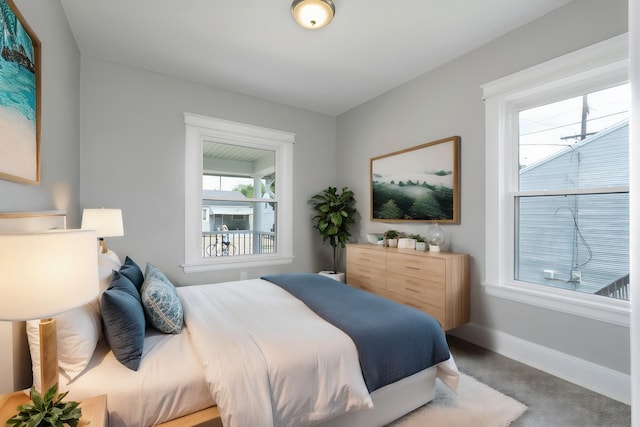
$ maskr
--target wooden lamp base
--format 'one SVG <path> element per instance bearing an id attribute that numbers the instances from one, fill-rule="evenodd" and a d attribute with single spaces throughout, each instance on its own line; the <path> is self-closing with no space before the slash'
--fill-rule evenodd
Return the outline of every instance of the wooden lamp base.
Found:
<path id="1" fill-rule="evenodd" d="M 59 375 L 57 353 L 57 344 L 56 323 L 54 318 L 46 318 L 40 320 L 39 329 L 40 336 L 41 388 L 40 393 L 43 395 L 53 386 L 58 383 Z"/>
<path id="2" fill-rule="evenodd" d="M 105 238 L 99 238 L 99 244 L 100 252 L 104 254 L 105 254 L 108 252 L 108 248 L 104 239 Z"/>

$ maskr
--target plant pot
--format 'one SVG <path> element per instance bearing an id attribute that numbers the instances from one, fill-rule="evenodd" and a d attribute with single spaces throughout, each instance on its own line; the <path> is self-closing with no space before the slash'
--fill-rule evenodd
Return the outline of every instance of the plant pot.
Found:
<path id="1" fill-rule="evenodd" d="M 439 245 L 435 245 L 429 244 L 429 251 L 432 252 L 440 252 L 440 247 Z"/>
<path id="2" fill-rule="evenodd" d="M 427 247 L 427 243 L 425 242 L 416 242 L 416 244 L 415 249 L 418 251 L 426 251 Z"/>
<path id="3" fill-rule="evenodd" d="M 390 247 L 397 248 L 398 244 L 398 239 L 387 239 L 387 246 Z"/>
<path id="4" fill-rule="evenodd" d="M 341 272 L 325 271 L 320 271 L 318 274 L 325 276 L 342 283 L 345 283 L 345 273 Z"/>
<path id="5" fill-rule="evenodd" d="M 409 238 L 399 238 L 398 241 L 398 248 L 411 249 L 415 249 L 416 241 L 415 239 Z"/>

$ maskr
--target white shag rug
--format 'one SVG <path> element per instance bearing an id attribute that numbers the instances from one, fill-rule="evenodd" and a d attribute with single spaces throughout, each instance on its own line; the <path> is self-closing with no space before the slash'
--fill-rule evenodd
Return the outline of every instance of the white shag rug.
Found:
<path id="1" fill-rule="evenodd" d="M 452 392 L 438 380 L 434 400 L 389 425 L 391 427 L 504 427 L 508 426 L 525 412 L 527 407 L 523 404 L 510 397 L 505 395 L 467 375 L 461 373 L 460 376 L 457 395 Z"/>

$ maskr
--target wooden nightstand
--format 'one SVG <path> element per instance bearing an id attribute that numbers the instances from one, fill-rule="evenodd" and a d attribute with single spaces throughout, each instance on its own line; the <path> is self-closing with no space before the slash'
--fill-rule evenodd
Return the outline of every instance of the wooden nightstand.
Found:
<path id="1" fill-rule="evenodd" d="M 107 399 L 107 395 L 103 395 L 91 398 L 80 401 L 80 406 L 82 410 L 82 416 L 78 426 L 83 427 L 91 426 L 92 427 L 106 427 L 108 424 Z M 0 396 L 0 426 L 6 426 L 6 421 L 17 413 L 17 407 L 30 401 L 29 396 L 21 391 L 5 394 Z"/>

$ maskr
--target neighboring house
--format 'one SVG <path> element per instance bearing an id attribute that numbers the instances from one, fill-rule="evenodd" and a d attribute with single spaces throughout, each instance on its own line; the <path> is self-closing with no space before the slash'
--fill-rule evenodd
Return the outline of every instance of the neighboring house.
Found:
<path id="1" fill-rule="evenodd" d="M 253 208 L 249 202 L 242 202 L 245 198 L 241 192 L 227 191 L 203 190 L 203 221 L 202 232 L 213 232 L 220 229 L 224 224 L 231 230 L 247 230 L 251 229 L 253 222 Z M 206 200 L 209 199 L 236 199 L 237 201 L 222 202 L 220 201 Z"/>
<path id="2" fill-rule="evenodd" d="M 243 194 L 237 191 L 229 191 L 203 190 L 203 203 L 202 232 L 214 232 L 220 229 L 223 225 L 227 226 L 229 230 L 253 230 L 256 223 L 254 220 L 256 214 L 261 216 L 262 220 L 258 223 L 270 225 L 269 229 L 254 231 L 272 232 L 274 221 L 274 211 L 272 206 L 268 203 L 256 205 L 249 202 Z M 224 201 L 216 201 L 211 199 L 227 199 Z"/>
<path id="3" fill-rule="evenodd" d="M 220 252 L 209 247 L 216 244 L 221 235 L 223 240 L 232 243 L 233 249 L 223 255 L 243 255 L 272 253 L 275 248 L 275 212 L 271 203 L 254 202 L 248 201 L 244 195 L 237 191 L 227 191 L 203 190 L 202 205 L 202 246 L 203 256 L 219 256 Z M 268 199 L 269 195 L 265 194 L 263 198 Z"/>
<path id="4" fill-rule="evenodd" d="M 525 197 L 520 200 L 520 225 L 517 231 L 520 236 L 518 252 L 519 260 L 516 276 L 519 280 L 589 293 L 597 293 L 628 300 L 627 288 L 629 271 L 629 214 L 628 193 L 610 193 L 597 195 Z M 628 121 L 624 121 L 564 149 L 554 155 L 520 170 L 520 191 L 537 190 L 583 189 L 607 186 L 629 187 L 629 166 L 628 162 L 629 128 Z M 617 295 L 609 295 L 608 287 L 615 283 L 624 287 Z"/>

